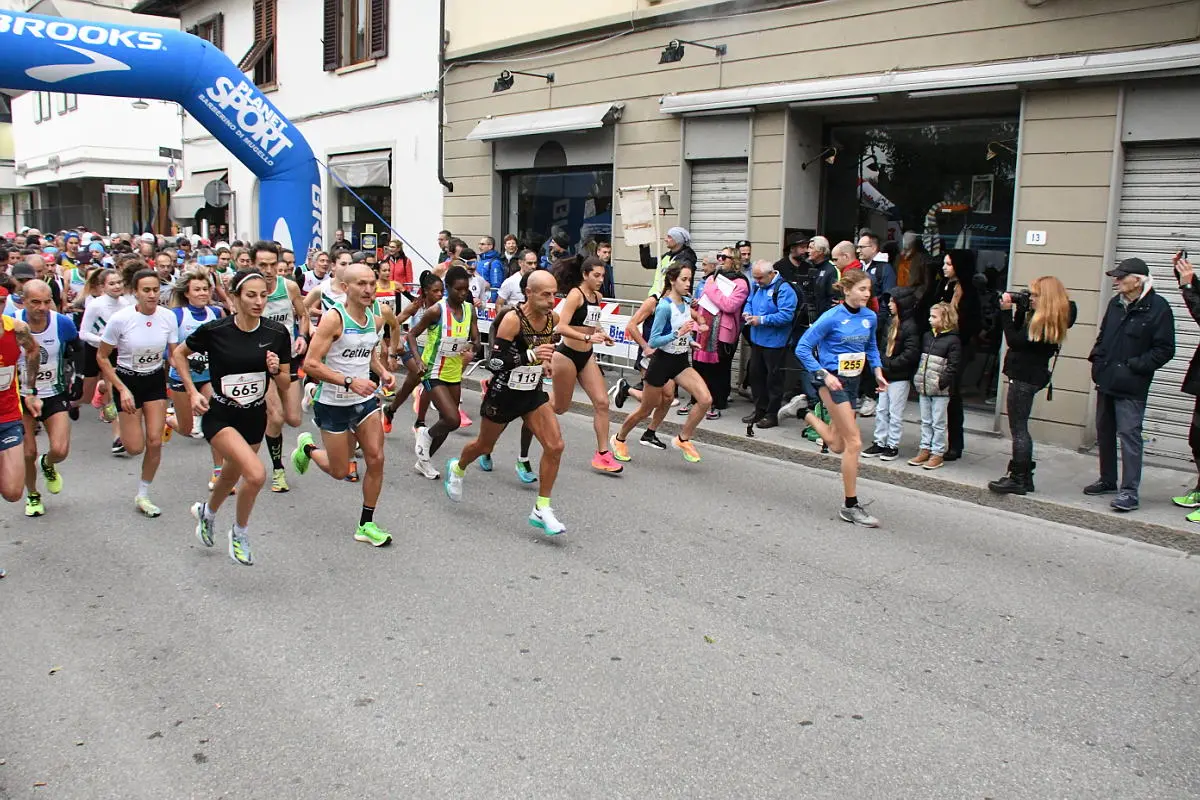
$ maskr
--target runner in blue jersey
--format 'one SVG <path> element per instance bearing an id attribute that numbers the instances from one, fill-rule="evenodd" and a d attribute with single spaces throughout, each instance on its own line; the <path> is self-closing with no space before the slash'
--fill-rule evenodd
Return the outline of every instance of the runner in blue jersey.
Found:
<path id="1" fill-rule="evenodd" d="M 877 317 L 867 305 L 871 295 L 871 277 L 861 270 L 853 269 L 844 274 L 838 284 L 844 295 L 844 301 L 827 311 L 805 332 L 795 350 L 796 356 L 812 377 L 824 407 L 829 411 L 830 423 L 825 423 L 810 410 L 805 419 L 818 433 L 830 450 L 842 456 L 841 470 L 846 500 L 838 515 L 845 521 L 869 527 L 878 527 L 879 521 L 859 505 L 856 490 L 859 454 L 862 448 L 861 435 L 855 419 L 854 402 L 857 398 L 859 381 L 864 370 L 870 368 L 876 377 L 878 392 L 886 390 L 876 337 Z"/>

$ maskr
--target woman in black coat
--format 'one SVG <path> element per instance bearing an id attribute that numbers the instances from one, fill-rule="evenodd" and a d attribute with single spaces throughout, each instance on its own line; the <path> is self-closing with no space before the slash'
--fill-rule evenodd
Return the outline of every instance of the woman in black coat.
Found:
<path id="1" fill-rule="evenodd" d="M 971 362 L 974 353 L 973 345 L 982 328 L 982 309 L 980 297 L 974 279 L 976 268 L 976 259 L 973 251 L 956 249 L 949 252 L 944 256 L 942 270 L 943 276 L 936 286 L 934 293 L 934 302 L 946 302 L 954 305 L 958 314 L 958 330 L 962 345 L 961 366 L 951 390 L 948 411 L 948 448 L 944 457 L 944 461 L 955 461 L 961 457 L 964 447 L 964 414 L 961 391 L 962 378 Z"/>

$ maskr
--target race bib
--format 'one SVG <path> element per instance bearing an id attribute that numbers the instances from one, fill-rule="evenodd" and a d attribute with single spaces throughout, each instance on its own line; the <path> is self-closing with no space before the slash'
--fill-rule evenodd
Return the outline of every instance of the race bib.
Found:
<path id="1" fill-rule="evenodd" d="M 392 296 L 381 296 L 377 298 L 380 303 L 389 307 L 395 312 L 397 305 L 395 295 Z"/>
<path id="2" fill-rule="evenodd" d="M 465 338 L 455 338 L 451 337 L 441 339 L 439 345 L 438 354 L 443 357 L 451 357 L 461 355 L 470 345 L 469 339 Z"/>
<path id="3" fill-rule="evenodd" d="M 508 388 L 519 391 L 530 391 L 538 387 L 542 377 L 543 369 L 542 365 L 517 366 L 510 372 L 507 384 Z"/>
<path id="4" fill-rule="evenodd" d="M 837 372 L 840 377 L 857 377 L 862 373 L 866 363 L 866 353 L 852 353 L 840 354 L 838 357 L 838 368 Z"/>
<path id="5" fill-rule="evenodd" d="M 265 396 L 267 383 L 266 374 L 261 372 L 231 374 L 223 376 L 221 382 L 221 392 L 223 396 L 243 406 L 254 404 Z"/>
<path id="6" fill-rule="evenodd" d="M 188 362 L 191 372 L 198 375 L 207 372 L 209 363 L 209 358 L 207 353 L 194 353 L 188 357 Z"/>
<path id="7" fill-rule="evenodd" d="M 593 327 L 598 327 L 600 322 L 601 308 L 599 305 L 588 305 L 583 324 L 584 326 Z"/>
<path id="8" fill-rule="evenodd" d="M 131 358 L 134 371 L 138 373 L 150 373 L 158 370 L 161 366 L 163 359 L 163 349 L 156 347 L 151 347 L 147 348 L 136 348 L 132 351 Z"/>
<path id="9" fill-rule="evenodd" d="M 48 396 L 54 393 L 54 389 L 57 382 L 58 372 L 56 362 L 51 364 L 41 365 L 36 376 L 36 387 L 38 394 Z"/>
<path id="10" fill-rule="evenodd" d="M 7 366 L 5 367 L 0 367 L 0 392 L 8 390 L 12 385 L 15 374 L 15 366 Z"/>

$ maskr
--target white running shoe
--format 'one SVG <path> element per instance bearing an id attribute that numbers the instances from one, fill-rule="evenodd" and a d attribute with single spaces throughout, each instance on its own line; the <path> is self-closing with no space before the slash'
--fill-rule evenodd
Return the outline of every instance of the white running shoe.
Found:
<path id="1" fill-rule="evenodd" d="M 428 462 L 430 458 L 430 450 L 432 446 L 432 439 L 426 426 L 422 426 L 417 430 L 415 438 L 415 454 L 418 460 Z"/>
<path id="2" fill-rule="evenodd" d="M 315 396 L 318 386 L 316 383 L 309 383 L 304 388 L 302 402 L 302 408 L 305 410 L 311 410 L 312 407 L 315 400 Z"/>
<path id="3" fill-rule="evenodd" d="M 454 502 L 461 502 L 463 495 L 463 476 L 456 475 L 454 469 L 458 464 L 458 459 L 452 459 L 447 462 L 446 469 L 446 477 L 444 483 L 444 488 L 448 498 Z"/>
<path id="4" fill-rule="evenodd" d="M 439 472 L 435 469 L 430 461 L 423 459 L 418 459 L 414 465 L 414 470 L 420 475 L 430 480 L 438 480 L 441 476 Z"/>
<path id="5" fill-rule="evenodd" d="M 798 394 L 781 407 L 779 414 L 780 417 L 787 416 L 799 415 L 801 411 L 807 409 L 807 397 L 803 394 Z"/>
<path id="6" fill-rule="evenodd" d="M 859 409 L 859 416 L 864 417 L 871 417 L 875 415 L 877 408 L 877 403 L 875 399 L 868 397 L 862 400 Z"/>
<path id="7" fill-rule="evenodd" d="M 548 535 L 558 535 L 566 532 L 566 526 L 557 519 L 552 508 L 548 506 L 542 509 L 534 508 L 529 517 L 529 523 L 534 527 L 540 528 Z"/>

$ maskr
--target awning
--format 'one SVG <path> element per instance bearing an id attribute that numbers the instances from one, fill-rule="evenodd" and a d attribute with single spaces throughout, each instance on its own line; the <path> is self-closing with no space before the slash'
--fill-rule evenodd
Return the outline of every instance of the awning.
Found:
<path id="1" fill-rule="evenodd" d="M 480 121 L 466 138 L 470 140 L 487 141 L 523 136 L 597 129 L 616 122 L 620 119 L 624 103 L 602 103 L 591 105 L 556 109 L 552 110 L 488 118 Z"/>
<path id="2" fill-rule="evenodd" d="M 841 98 L 867 98 L 880 95 L 916 93 L 920 96 L 935 96 L 940 93 L 963 94 L 962 89 L 1035 84 L 1048 81 L 1112 79 L 1151 74 L 1168 74 L 1200 67 L 1200 43 L 1194 43 L 1126 51 L 923 70 L 899 71 L 873 75 L 823 79 L 668 95 L 660 98 L 660 110 L 669 115 L 750 106 L 811 102 Z"/>
<path id="3" fill-rule="evenodd" d="M 328 163 L 329 168 L 340 181 L 351 187 L 377 186 L 384 187 L 391 187 L 390 170 L 390 151 L 386 150 L 374 151 L 335 155 L 331 156 Z"/>
<path id="4" fill-rule="evenodd" d="M 227 170 L 222 169 L 193 173 L 184 179 L 180 188 L 172 193 L 170 203 L 170 216 L 177 220 L 193 219 L 197 210 L 203 208 L 206 204 L 204 189 L 207 184 L 214 180 L 227 180 Z"/>

